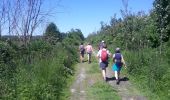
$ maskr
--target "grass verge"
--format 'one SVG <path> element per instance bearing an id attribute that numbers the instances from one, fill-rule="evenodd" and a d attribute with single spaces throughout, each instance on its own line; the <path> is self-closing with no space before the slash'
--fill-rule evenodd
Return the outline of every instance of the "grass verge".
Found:
<path id="1" fill-rule="evenodd" d="M 99 68 L 98 63 L 92 63 L 92 66 L 87 70 L 87 74 L 90 76 L 88 76 L 90 80 L 93 80 L 93 84 L 87 88 L 87 94 L 88 100 L 121 100 L 120 96 L 118 96 L 118 94 L 116 90 L 111 86 L 107 83 L 103 81 L 101 76 L 101 72 Z"/>

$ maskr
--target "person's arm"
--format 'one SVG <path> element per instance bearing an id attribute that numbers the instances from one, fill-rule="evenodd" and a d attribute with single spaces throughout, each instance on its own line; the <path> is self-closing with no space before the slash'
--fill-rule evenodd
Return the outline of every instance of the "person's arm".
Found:
<path id="1" fill-rule="evenodd" d="M 100 52 L 99 50 L 96 57 L 99 59 L 100 57 Z"/>
<path id="2" fill-rule="evenodd" d="M 93 47 L 91 45 L 92 53 L 93 51 Z"/>
<path id="3" fill-rule="evenodd" d="M 122 55 L 122 62 L 125 68 L 127 68 L 125 61 Z"/>
<path id="4" fill-rule="evenodd" d="M 111 57 L 111 52 L 110 54 L 109 50 L 107 50 L 108 57 Z"/>
<path id="5" fill-rule="evenodd" d="M 115 63 L 115 54 L 113 54 L 112 60 L 113 58 L 113 63 Z"/>

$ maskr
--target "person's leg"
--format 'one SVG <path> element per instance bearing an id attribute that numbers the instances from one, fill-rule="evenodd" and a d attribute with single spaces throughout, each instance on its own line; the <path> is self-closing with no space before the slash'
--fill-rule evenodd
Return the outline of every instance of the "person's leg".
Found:
<path id="1" fill-rule="evenodd" d="M 117 73 L 118 71 L 118 81 L 120 78 L 120 73 L 122 66 L 119 66 L 118 69 Z"/>
<path id="2" fill-rule="evenodd" d="M 87 52 L 87 59 L 89 62 L 89 54 Z"/>
<path id="3" fill-rule="evenodd" d="M 80 58 L 81 64 L 83 62 L 84 58 L 84 54 L 82 53 L 80 53 Z"/>
<path id="4" fill-rule="evenodd" d="M 100 66 L 102 74 L 103 79 L 106 81 L 106 64 L 102 62 L 100 62 Z"/>
<path id="5" fill-rule="evenodd" d="M 118 71 L 114 71 L 116 80 L 118 80 Z"/>
<path id="6" fill-rule="evenodd" d="M 102 69 L 102 71 L 103 79 L 106 80 L 106 69 Z"/>
<path id="7" fill-rule="evenodd" d="M 118 81 L 120 78 L 120 71 L 117 71 L 118 77 Z"/>
<path id="8" fill-rule="evenodd" d="M 80 53 L 80 61 L 82 64 L 82 55 Z"/>
<path id="9" fill-rule="evenodd" d="M 115 71 L 116 84 L 119 84 L 119 80 L 118 71 Z"/>
<path id="10" fill-rule="evenodd" d="M 91 63 L 91 53 L 89 53 L 89 63 Z"/>

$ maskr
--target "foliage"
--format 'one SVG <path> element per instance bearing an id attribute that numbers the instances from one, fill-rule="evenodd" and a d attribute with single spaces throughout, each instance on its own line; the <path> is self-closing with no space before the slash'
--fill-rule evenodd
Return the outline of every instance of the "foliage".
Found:
<path id="1" fill-rule="evenodd" d="M 47 27 L 45 33 L 44 34 L 46 41 L 47 41 L 52 44 L 56 44 L 55 43 L 62 40 L 62 36 L 60 32 L 59 31 L 59 30 L 55 24 L 54 23 L 50 23 Z"/>
<path id="2" fill-rule="evenodd" d="M 76 46 L 77 46 L 82 42 L 83 42 L 85 38 L 84 37 L 80 29 L 71 29 L 71 31 L 69 31 L 66 35 L 66 36 L 63 41 L 64 44 L 69 45 L 71 43 L 75 45 Z"/>
<path id="3" fill-rule="evenodd" d="M 79 41 L 82 41 L 78 34 L 77 38 L 73 38 L 65 36 L 63 42 L 58 41 L 53 44 L 52 43 L 48 41 L 44 41 L 44 38 L 36 38 L 30 42 L 27 46 L 21 45 L 19 45 L 20 42 L 16 40 L 5 41 L 1 41 L 0 44 L 0 53 L 1 57 L 0 70 L 1 71 L 0 76 L 0 88 L 1 86 L 0 95 L 1 95 L 0 99 L 16 99 L 23 100 L 21 99 L 30 100 L 49 99 L 56 100 L 67 99 L 65 90 L 66 91 L 68 87 L 68 81 L 70 77 L 74 74 L 74 66 L 75 62 L 79 60 L 78 59 L 77 47 L 74 42 L 72 44 L 71 42 L 66 40 L 71 38 L 71 40 L 80 43 Z M 51 31 L 51 34 L 55 34 L 54 31 Z M 52 35 L 47 35 L 50 36 Z"/>
<path id="4" fill-rule="evenodd" d="M 156 19 L 157 25 L 156 23 L 157 29 L 157 33 L 159 34 L 160 38 L 160 42 L 163 41 L 163 42 L 167 42 L 169 40 L 170 36 L 169 32 L 170 34 L 170 1 L 168 0 L 155 0 L 154 3 L 154 10 L 156 14 Z"/>
<path id="5" fill-rule="evenodd" d="M 56 49 L 51 50 L 52 54 L 46 55 L 46 58 L 41 59 L 37 62 L 33 62 L 32 64 L 24 66 L 25 65 L 21 65 L 16 76 L 19 83 L 17 85 L 17 89 L 18 93 L 17 95 L 18 99 L 37 99 L 35 100 L 42 99 L 60 99 L 63 89 L 67 86 L 66 81 L 67 83 L 67 77 L 69 77 L 69 75 L 73 74 L 73 65 L 75 61 L 76 58 L 72 58 L 70 61 L 70 55 L 71 57 L 72 53 L 68 53 L 66 49 L 61 46 L 57 46 Z M 59 47 L 60 49 L 57 48 Z"/>
<path id="6" fill-rule="evenodd" d="M 32 40 L 27 46 L 23 45 L 15 38 L 8 41 L 0 41 L 0 95 L 1 95 L 0 99 L 35 99 L 54 99 L 59 100 L 65 96 L 64 91 L 67 86 L 68 80 L 70 76 L 74 74 L 74 68 L 73 66 L 76 61 L 78 61 L 78 56 L 77 49 L 79 44 L 85 40 L 85 39 L 80 29 L 72 29 L 67 33 L 60 33 L 58 28 L 54 23 L 50 23 L 47 27 L 43 39 L 39 38 Z M 97 49 L 98 43 L 104 40 L 108 46 L 108 49 L 112 52 L 116 47 L 120 47 L 124 54 L 125 53 L 124 57 L 127 62 L 128 67 L 127 71 L 130 76 L 141 90 L 145 92 L 149 99 L 153 99 L 168 100 L 170 95 L 169 93 L 170 81 L 170 39 L 169 41 L 170 33 L 170 0 L 154 0 L 154 9 L 150 11 L 148 15 L 143 12 L 132 13 L 126 9 L 122 13 L 122 18 L 116 18 L 116 15 L 110 19 L 110 24 L 106 24 L 102 21 L 100 30 L 89 35 L 86 39 L 87 42 L 91 42 Z M 104 94 L 110 92 L 115 92 L 111 90 L 110 91 L 108 86 L 98 83 L 93 86 L 93 91 L 90 92 L 95 94 L 99 91 Z M 97 88 L 102 88 L 102 92 L 100 89 Z M 101 98 L 104 99 L 109 99 L 107 98 Z M 89 71 L 90 73 L 94 71 Z"/>
<path id="7" fill-rule="evenodd" d="M 120 47 L 123 53 L 124 53 L 124 57 L 127 63 L 128 68 L 127 70 L 130 77 L 134 79 L 134 81 L 133 81 L 142 91 L 146 92 L 146 95 L 150 98 L 148 99 L 168 100 L 169 96 L 169 82 L 170 84 L 169 77 L 169 56 L 169 35 L 168 28 L 169 22 L 167 18 L 169 16 L 168 12 L 169 6 L 169 1 L 165 0 L 166 1 L 160 0 L 155 0 L 155 4 L 159 5 L 158 8 L 151 10 L 149 14 L 145 14 L 144 12 L 139 12 L 135 13 L 127 12 L 127 14 L 126 15 L 122 15 L 122 19 L 118 18 L 117 20 L 116 16 L 112 17 L 109 25 L 102 23 L 101 24 L 101 29 L 98 31 L 91 34 L 87 37 L 87 41 L 92 41 L 93 44 L 97 46 L 100 41 L 102 40 L 106 41 L 106 44 L 108 44 L 108 48 L 111 52 L 111 54 L 116 47 Z M 159 30 L 161 29 L 165 29 L 167 31 L 160 32 Z M 166 18 L 160 19 L 164 16 L 168 16 Z M 161 23 L 157 20 L 162 19 Z M 164 38 L 165 35 L 168 38 Z M 160 9 L 164 11 L 162 11 L 158 10 Z M 159 7 L 163 7 L 162 9 Z M 161 40 L 161 36 L 162 34 L 162 38 Z"/>
<path id="8" fill-rule="evenodd" d="M 1 41 L 0 42 L 0 56 L 1 54 L 0 59 L 0 86 L 1 90 L 0 91 L 0 95 L 3 96 L 6 94 L 12 95 L 13 91 L 14 92 L 16 91 L 12 89 L 15 85 L 14 75 L 16 72 L 16 67 L 17 69 L 16 65 L 15 67 L 16 63 L 14 60 L 15 59 L 17 55 L 16 56 L 16 51 L 8 44 Z M 1 100 L 1 96 L 0 98 Z"/>

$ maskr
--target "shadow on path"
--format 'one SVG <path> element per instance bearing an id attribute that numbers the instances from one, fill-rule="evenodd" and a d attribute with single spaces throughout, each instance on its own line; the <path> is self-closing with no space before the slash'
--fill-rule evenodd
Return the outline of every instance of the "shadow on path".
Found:
<path id="1" fill-rule="evenodd" d="M 114 77 L 106 77 L 107 83 L 109 81 L 113 81 L 117 79 Z M 120 78 L 119 81 L 119 82 L 124 81 L 129 81 L 129 78 L 127 77 L 122 77 L 124 78 Z"/>

